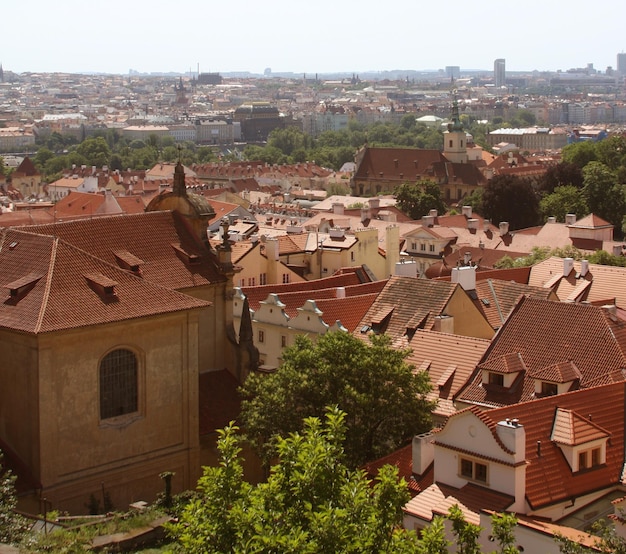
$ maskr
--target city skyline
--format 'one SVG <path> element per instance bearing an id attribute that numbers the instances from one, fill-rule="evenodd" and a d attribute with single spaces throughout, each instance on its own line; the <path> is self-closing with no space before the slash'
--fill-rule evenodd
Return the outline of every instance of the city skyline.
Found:
<path id="1" fill-rule="evenodd" d="M 447 66 L 460 66 L 462 70 L 492 70 L 495 58 L 505 58 L 507 71 L 566 71 L 591 64 L 603 73 L 609 65 L 615 69 L 618 55 L 626 45 L 620 27 L 624 6 L 616 0 L 600 0 L 592 5 L 575 0 L 565 6 L 530 0 L 520 8 L 501 7 L 497 9 L 451 0 L 444 6 L 400 0 L 386 10 L 372 0 L 342 3 L 320 0 L 314 6 L 282 0 L 267 0 L 264 4 L 246 1 L 234 8 L 224 3 L 210 4 L 196 0 L 183 0 L 167 11 L 144 0 L 129 2 L 113 0 L 103 5 L 66 0 L 60 4 L 32 0 L 26 15 L 17 2 L 3 7 L 4 26 L 0 38 L 0 62 L 5 70 L 18 73 L 33 72 L 102 73 L 125 74 L 132 70 L 142 73 L 175 72 L 239 72 L 262 73 L 269 67 L 273 73 L 326 73 L 407 70 L 442 70 Z"/>

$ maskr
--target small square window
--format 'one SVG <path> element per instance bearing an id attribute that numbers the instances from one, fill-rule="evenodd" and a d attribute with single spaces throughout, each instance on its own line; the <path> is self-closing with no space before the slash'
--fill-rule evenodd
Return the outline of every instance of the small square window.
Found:
<path id="1" fill-rule="evenodd" d="M 471 460 L 463 459 L 461 461 L 461 475 L 466 478 L 471 479 L 473 478 L 473 464 Z"/>
<path id="2" fill-rule="evenodd" d="M 504 377 L 502 374 L 489 372 L 489 384 L 494 385 L 500 386 L 504 386 Z"/>
<path id="3" fill-rule="evenodd" d="M 541 385 L 541 392 L 542 396 L 550 396 L 558 394 L 558 385 L 555 383 L 542 382 Z"/>
<path id="4" fill-rule="evenodd" d="M 486 483 L 487 481 L 487 466 L 484 464 L 479 463 L 475 463 L 475 474 L 474 476 L 475 480 Z"/>
<path id="5" fill-rule="evenodd" d="M 591 452 L 591 466 L 594 467 L 601 465 L 601 448 L 593 448 Z"/>

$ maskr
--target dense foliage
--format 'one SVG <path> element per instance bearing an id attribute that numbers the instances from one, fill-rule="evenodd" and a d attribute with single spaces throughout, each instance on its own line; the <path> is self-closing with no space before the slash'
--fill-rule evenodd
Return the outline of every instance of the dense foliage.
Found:
<path id="1" fill-rule="evenodd" d="M 375 483 L 371 483 L 361 471 L 349 469 L 345 464 L 341 445 L 346 431 L 343 414 L 334 408 L 327 413 L 324 424 L 317 418 L 307 418 L 302 431 L 277 440 L 278 462 L 273 466 L 267 481 L 254 486 L 244 481 L 237 428 L 231 425 L 221 432 L 218 447 L 221 461 L 218 467 L 206 467 L 198 485 L 199 494 L 185 509 L 178 524 L 172 526 L 171 531 L 188 554 L 244 552 L 293 554 L 377 553 L 416 552 L 416 534 L 401 529 L 402 507 L 409 497 L 405 481 L 398 479 L 397 468 L 387 466 L 381 470 Z"/>
<path id="2" fill-rule="evenodd" d="M 437 183 L 429 180 L 422 180 L 413 184 L 409 183 L 405 183 L 401 185 L 394 190 L 398 208 L 408 215 L 412 219 L 416 220 L 427 214 L 432 209 L 436 209 L 440 215 L 446 212 L 446 206 L 441 197 L 441 189 Z"/>
<path id="3" fill-rule="evenodd" d="M 7 468 L 3 464 L 3 455 L 0 451 L 0 543 L 10 544 L 18 542 L 24 534 L 27 528 L 25 520 L 14 511 L 17 506 L 17 499 L 15 487 L 16 476 Z"/>
<path id="4" fill-rule="evenodd" d="M 244 428 L 265 459 L 269 459 L 275 453 L 273 436 L 286 437 L 289 433 L 301 430 L 305 417 L 322 417 L 327 406 L 337 406 L 346 413 L 346 463 L 353 467 L 386 454 L 401 446 L 414 435 L 430 429 L 433 404 L 425 399 L 430 387 L 427 374 L 420 372 L 414 374 L 411 367 L 405 361 L 409 351 L 391 348 L 389 338 L 384 335 L 372 336 L 370 344 L 344 332 L 331 332 L 321 336 L 315 344 L 307 336 L 298 336 L 294 345 L 283 350 L 283 363 L 274 374 L 266 375 L 251 375 L 244 384 L 242 391 L 244 399 L 241 416 Z"/>
<path id="5" fill-rule="evenodd" d="M 539 202 L 537 194 L 531 184 L 526 181 L 514 176 L 500 175 L 491 179 L 484 188 L 482 195 L 482 214 L 497 224 L 503 221 L 508 222 L 510 230 L 514 230 L 533 226 L 539 224 Z"/>

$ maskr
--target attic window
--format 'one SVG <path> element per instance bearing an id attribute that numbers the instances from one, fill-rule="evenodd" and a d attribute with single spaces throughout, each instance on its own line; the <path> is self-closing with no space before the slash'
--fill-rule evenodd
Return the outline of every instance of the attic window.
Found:
<path id="1" fill-rule="evenodd" d="M 87 281 L 89 287 L 103 299 L 112 299 L 117 298 L 115 287 L 119 284 L 101 273 L 91 273 L 83 275 Z"/>
<path id="2" fill-rule="evenodd" d="M 504 375 L 499 373 L 489 372 L 489 384 L 503 387 L 504 385 Z"/>
<path id="3" fill-rule="evenodd" d="M 24 294 L 32 289 L 42 277 L 44 275 L 40 274 L 31 272 L 25 276 L 3 286 L 9 290 L 9 294 L 11 298 L 16 298 Z"/>
<path id="4" fill-rule="evenodd" d="M 200 264 L 201 258 L 199 255 L 188 252 L 179 245 L 177 244 L 173 244 L 171 245 L 174 249 L 179 258 L 185 263 L 189 265 L 195 265 Z"/>
<path id="5" fill-rule="evenodd" d="M 490 301 L 486 298 L 482 298 L 481 300 L 484 305 L 486 306 L 490 306 Z"/>
<path id="6" fill-rule="evenodd" d="M 373 332 L 377 334 L 384 333 L 386 327 L 393 312 L 394 307 L 386 307 L 388 308 L 383 308 L 372 317 L 371 327 Z"/>

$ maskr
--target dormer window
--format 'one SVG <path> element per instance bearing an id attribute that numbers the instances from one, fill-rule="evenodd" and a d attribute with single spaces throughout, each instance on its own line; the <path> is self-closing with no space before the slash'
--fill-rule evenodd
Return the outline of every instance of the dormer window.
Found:
<path id="1" fill-rule="evenodd" d="M 592 422 L 591 415 L 587 418 L 581 416 L 574 411 L 558 408 L 555 415 L 551 437 L 563 453 L 573 473 L 589 470 L 602 466 L 606 463 L 606 450 L 610 433 Z"/>
<path id="2" fill-rule="evenodd" d="M 545 382 L 541 382 L 541 396 L 550 396 L 557 395 L 558 393 L 558 385 L 555 383 Z"/>
<path id="3" fill-rule="evenodd" d="M 33 288 L 42 277 L 42 274 L 34 273 L 30 273 L 25 276 L 3 286 L 9 290 L 9 295 L 11 299 L 18 299 L 24 295 Z"/>

